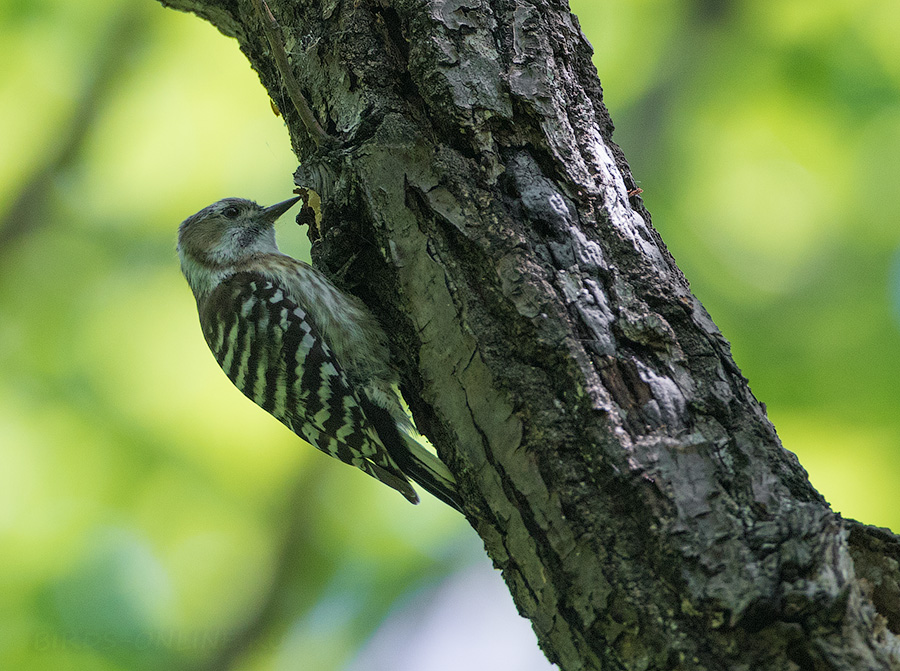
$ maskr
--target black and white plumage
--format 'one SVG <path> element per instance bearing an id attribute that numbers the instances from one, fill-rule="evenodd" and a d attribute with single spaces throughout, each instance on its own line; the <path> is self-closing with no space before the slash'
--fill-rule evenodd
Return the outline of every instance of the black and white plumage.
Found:
<path id="1" fill-rule="evenodd" d="M 408 478 L 456 509 L 461 509 L 454 478 L 445 465 L 417 440 L 417 432 L 397 393 L 397 376 L 390 364 L 386 333 L 359 300 L 340 291 L 319 272 L 307 264 L 280 253 L 275 242 L 274 221 L 299 199 L 293 198 L 265 209 L 249 200 L 229 198 L 217 202 L 185 220 L 179 228 L 178 249 L 182 270 L 195 296 L 203 335 L 215 358 L 231 381 L 248 397 L 318 449 L 360 469 L 403 494 L 413 504 L 419 499 Z"/>

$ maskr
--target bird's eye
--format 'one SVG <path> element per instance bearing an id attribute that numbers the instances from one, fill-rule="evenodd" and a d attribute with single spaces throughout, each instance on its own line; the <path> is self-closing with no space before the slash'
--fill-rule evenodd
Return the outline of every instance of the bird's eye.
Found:
<path id="1" fill-rule="evenodd" d="M 234 206 L 228 206 L 222 210 L 222 214 L 227 218 L 232 219 L 239 215 L 239 209 Z"/>

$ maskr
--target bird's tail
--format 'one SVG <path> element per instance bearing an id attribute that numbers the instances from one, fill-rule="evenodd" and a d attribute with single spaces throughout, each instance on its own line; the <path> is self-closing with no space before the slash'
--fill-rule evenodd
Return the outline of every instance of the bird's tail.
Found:
<path id="1" fill-rule="evenodd" d="M 403 472 L 432 495 L 462 513 L 462 502 L 459 496 L 455 479 L 445 464 L 418 439 L 400 427 L 396 427 L 406 448 L 401 455 L 391 454 Z"/>
<path id="2" fill-rule="evenodd" d="M 419 434 L 411 418 L 404 410 L 396 393 L 384 394 L 377 388 L 369 388 L 360 400 L 367 417 L 396 465 L 403 474 L 414 481 L 435 497 L 462 513 L 462 501 L 459 496 L 455 479 L 447 467 L 423 442 L 427 440 Z M 380 403 L 375 403 L 372 399 L 377 399 Z"/>

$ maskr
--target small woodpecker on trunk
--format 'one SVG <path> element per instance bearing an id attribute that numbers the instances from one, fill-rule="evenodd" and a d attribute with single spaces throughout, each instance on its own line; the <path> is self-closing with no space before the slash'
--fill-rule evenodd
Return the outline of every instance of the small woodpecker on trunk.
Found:
<path id="1" fill-rule="evenodd" d="M 411 503 L 419 502 L 409 478 L 452 507 L 462 510 L 454 479 L 448 468 L 420 442 L 418 432 L 397 391 L 398 376 L 391 364 L 386 334 L 375 318 L 358 299 L 341 291 L 312 266 L 281 253 L 275 243 L 274 222 L 300 199 L 296 197 L 266 208 L 248 200 L 226 197 L 186 219 L 179 228 L 177 248 L 183 272 L 195 296 L 203 335 L 218 363 L 238 389 L 298 435 L 322 451 L 360 469 L 403 494 Z"/>

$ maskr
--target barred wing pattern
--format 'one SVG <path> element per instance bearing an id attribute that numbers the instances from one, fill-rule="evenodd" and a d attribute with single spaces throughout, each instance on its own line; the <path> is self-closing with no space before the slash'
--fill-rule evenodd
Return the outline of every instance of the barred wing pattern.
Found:
<path id="1" fill-rule="evenodd" d="M 359 398 L 351 387 L 330 349 L 305 311 L 287 296 L 287 292 L 276 281 L 258 272 L 239 272 L 226 279 L 198 306 L 203 334 L 215 358 L 231 381 L 248 397 L 304 439 L 322 451 L 358 468 L 400 492 L 413 503 L 418 502 L 417 494 L 384 446 L 366 416 Z"/>

